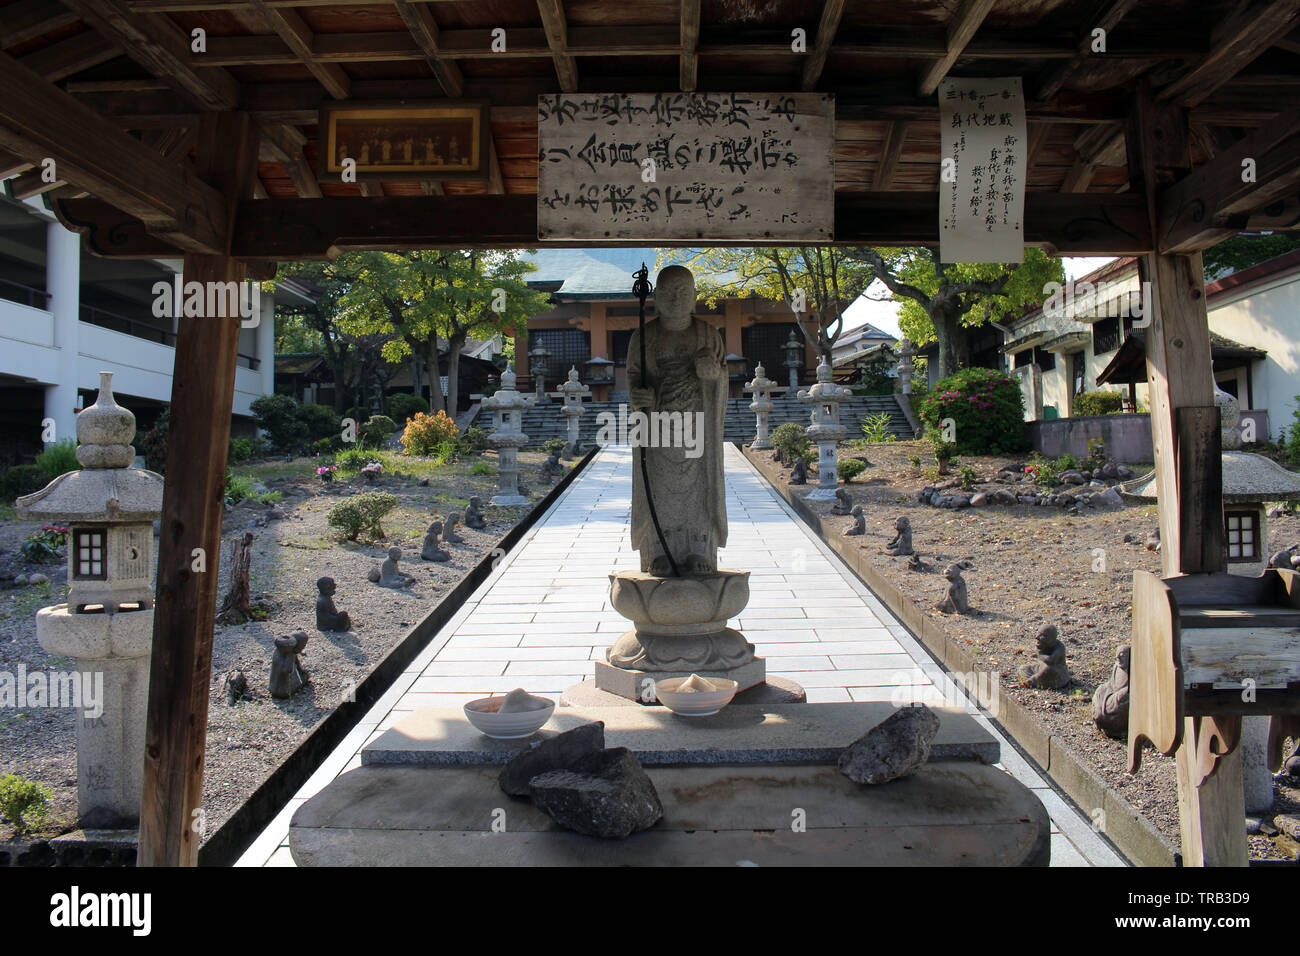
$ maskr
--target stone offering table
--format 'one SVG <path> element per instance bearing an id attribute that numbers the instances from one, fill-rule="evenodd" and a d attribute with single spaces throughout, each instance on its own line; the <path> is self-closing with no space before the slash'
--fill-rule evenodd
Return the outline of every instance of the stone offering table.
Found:
<path id="1" fill-rule="evenodd" d="M 363 749 L 363 766 L 339 777 L 297 811 L 290 829 L 290 848 L 297 865 L 529 865 L 824 865 L 1047 865 L 1050 853 L 1050 823 L 1045 809 L 1027 788 L 988 763 L 998 759 L 998 744 L 967 713 L 938 709 L 941 721 L 929 763 L 912 777 L 875 788 L 854 784 L 834 766 L 841 749 L 895 710 L 887 703 L 731 706 L 712 718 L 682 719 L 659 707 L 570 708 L 556 713 L 540 734 L 546 737 L 594 719 L 605 722 L 606 746 L 631 748 L 654 782 L 666 812 L 660 824 L 625 840 L 602 840 L 564 831 L 527 801 L 508 798 L 496 784 L 500 766 L 531 742 L 491 740 L 477 733 L 454 707 L 417 711 Z M 504 812 L 504 831 L 493 831 Z"/>

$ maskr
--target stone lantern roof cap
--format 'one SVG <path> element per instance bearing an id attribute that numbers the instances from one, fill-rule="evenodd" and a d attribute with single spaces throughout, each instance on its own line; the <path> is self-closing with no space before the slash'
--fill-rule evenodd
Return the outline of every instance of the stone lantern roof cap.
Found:
<path id="1" fill-rule="evenodd" d="M 161 515 L 164 481 L 160 474 L 140 469 L 83 469 L 62 474 L 40 491 L 18 498 L 15 504 L 17 517 L 24 520 L 59 520 L 64 521 L 124 523 L 155 520 Z"/>
<path id="2" fill-rule="evenodd" d="M 1254 504 L 1270 501 L 1300 500 L 1300 475 L 1289 471 L 1270 459 L 1258 454 L 1233 450 L 1223 450 L 1222 458 L 1223 501 L 1227 503 Z M 1147 502 L 1157 501 L 1155 475 L 1154 471 L 1121 485 L 1124 496 L 1132 500 Z"/>

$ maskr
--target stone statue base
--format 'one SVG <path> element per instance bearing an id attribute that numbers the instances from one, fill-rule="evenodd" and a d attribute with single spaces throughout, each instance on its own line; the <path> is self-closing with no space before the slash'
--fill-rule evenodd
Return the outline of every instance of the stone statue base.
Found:
<path id="1" fill-rule="evenodd" d="M 734 667 L 718 670 L 703 669 L 671 670 L 645 670 L 616 667 L 599 660 L 595 662 L 595 687 L 599 690 L 614 694 L 628 700 L 648 704 L 658 703 L 653 689 L 656 682 L 676 677 L 685 677 L 696 674 L 707 679 L 727 679 L 737 681 L 737 693 L 764 683 L 767 677 L 765 660 L 755 656 L 750 662 Z"/>
<path id="2" fill-rule="evenodd" d="M 489 500 L 489 504 L 495 506 L 519 506 L 528 504 L 528 499 L 522 495 L 516 494 L 510 494 L 506 495 L 496 495 Z"/>

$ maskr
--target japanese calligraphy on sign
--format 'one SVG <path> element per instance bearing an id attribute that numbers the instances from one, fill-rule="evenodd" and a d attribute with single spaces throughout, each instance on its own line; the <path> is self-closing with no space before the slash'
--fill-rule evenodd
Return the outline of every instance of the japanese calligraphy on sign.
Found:
<path id="1" fill-rule="evenodd" d="M 938 88 L 941 137 L 940 211 L 940 257 L 943 262 L 1022 263 L 1024 255 L 1023 211 L 1026 176 L 1027 129 L 1021 78 L 945 79 Z"/>
<path id="2" fill-rule="evenodd" d="M 586 94 L 564 93 L 539 96 L 538 239 L 738 239 L 813 240 L 833 238 L 834 97 L 822 94 L 754 93 Z"/>

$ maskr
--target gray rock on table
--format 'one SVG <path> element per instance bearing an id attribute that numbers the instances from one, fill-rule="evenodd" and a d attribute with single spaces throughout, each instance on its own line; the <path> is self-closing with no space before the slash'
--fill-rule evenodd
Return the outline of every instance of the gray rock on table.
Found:
<path id="1" fill-rule="evenodd" d="M 575 768 L 582 759 L 601 753 L 604 749 L 604 721 L 594 721 L 544 740 L 511 759 L 503 769 L 499 777 L 499 785 L 504 792 L 512 796 L 527 796 L 529 782 L 535 777 L 548 772 Z"/>
<path id="2" fill-rule="evenodd" d="M 901 708 L 847 747 L 841 754 L 838 761 L 839 770 L 856 783 L 875 785 L 906 777 L 921 767 L 929 758 L 932 742 L 940 726 L 940 718 L 923 703 Z"/>
<path id="3" fill-rule="evenodd" d="M 427 561 L 444 562 L 449 561 L 451 557 L 450 553 L 439 546 L 439 539 L 442 532 L 443 526 L 441 521 L 433 521 L 427 530 L 422 544 L 421 558 Z"/>
<path id="4" fill-rule="evenodd" d="M 1068 685 L 1072 678 L 1067 665 L 1065 648 L 1059 637 L 1057 626 L 1048 624 L 1042 627 L 1036 635 L 1037 657 L 1035 661 L 1020 666 L 1017 670 L 1017 677 L 1022 686 L 1043 689 L 1061 689 Z"/>
<path id="5" fill-rule="evenodd" d="M 843 535 L 848 536 L 855 536 L 864 535 L 866 531 L 865 518 L 863 512 L 862 506 L 859 504 L 852 507 L 851 514 L 854 519 L 854 523 L 843 531 Z"/>
<path id="6" fill-rule="evenodd" d="M 570 769 L 549 771 L 532 778 L 528 785 L 529 794 L 535 806 L 565 828 L 582 834 L 608 839 L 621 839 L 652 826 L 663 816 L 663 808 L 653 784 L 628 748 L 613 748 L 581 759 Z"/>

